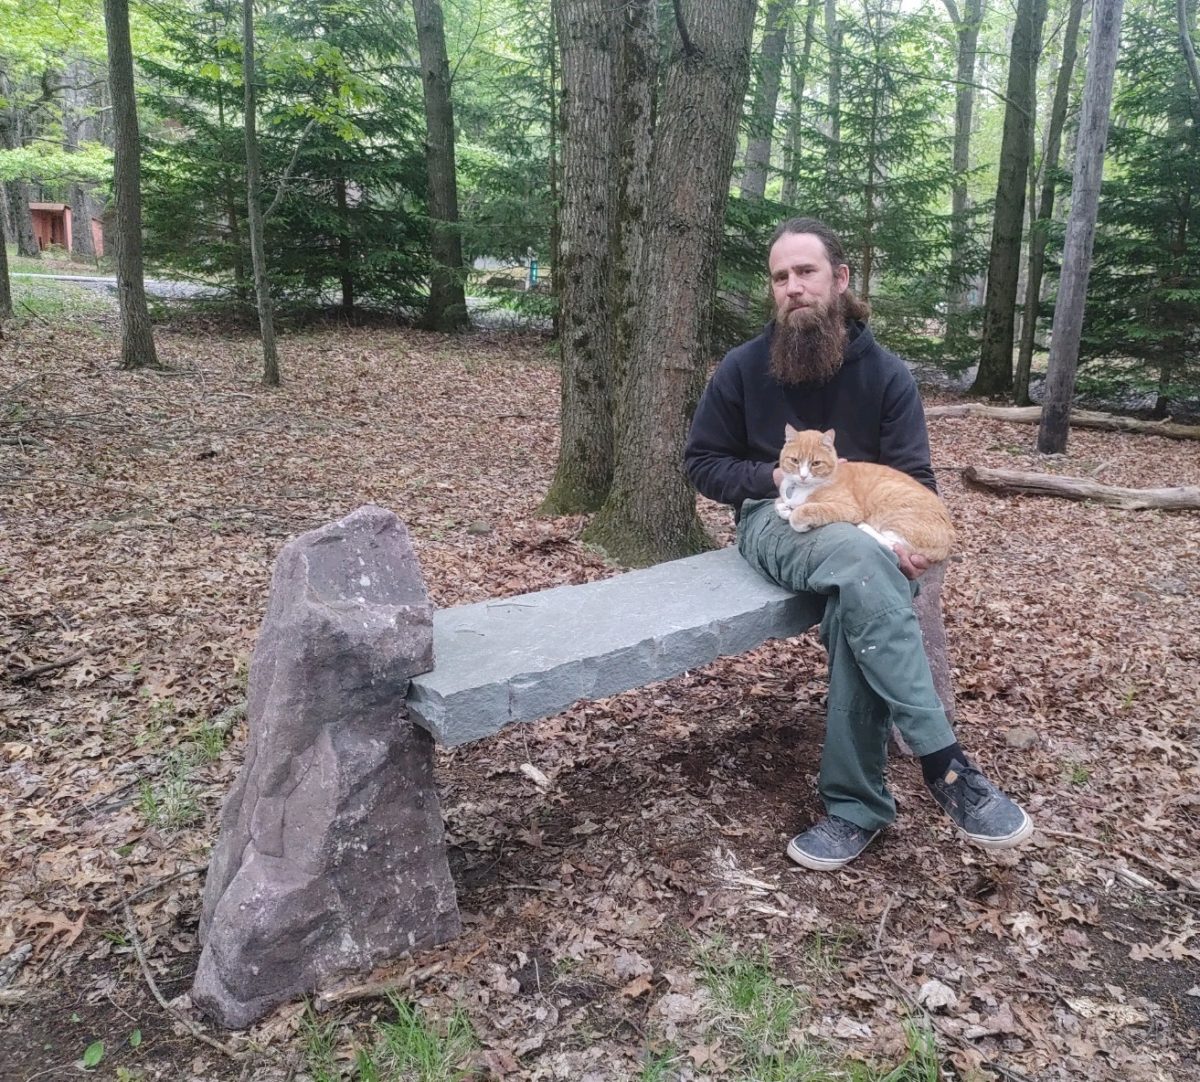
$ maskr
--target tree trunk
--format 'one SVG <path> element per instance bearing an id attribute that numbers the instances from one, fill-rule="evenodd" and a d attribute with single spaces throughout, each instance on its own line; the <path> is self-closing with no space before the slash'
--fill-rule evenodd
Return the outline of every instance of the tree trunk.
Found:
<path id="1" fill-rule="evenodd" d="M 140 139 L 137 116 L 127 0 L 105 0 L 104 5 L 114 132 L 114 201 L 116 217 L 115 261 L 122 329 L 122 369 L 159 367 L 144 290 L 140 182 Z"/>
<path id="2" fill-rule="evenodd" d="M 1068 106 L 1076 56 L 1083 0 L 1070 0 L 1067 24 L 1064 31 L 1063 52 L 1057 76 L 1055 94 L 1048 129 L 1042 172 L 1042 186 L 1035 222 L 1030 233 L 1028 269 L 1021 335 L 1014 386 L 1014 397 L 1017 405 L 1030 405 L 1029 388 L 1032 359 L 1035 344 L 1048 231 L 1054 208 L 1056 189 L 1054 174 L 1058 166 L 1062 134 Z"/>
<path id="3" fill-rule="evenodd" d="M 1038 450 L 1043 453 L 1062 453 L 1066 450 L 1071 402 L 1074 393 L 1080 340 L 1101 187 L 1116 58 L 1118 53 L 1123 0 L 1095 0 L 1076 157 L 1073 172 L 1072 201 L 1068 221 L 1052 333 L 1043 417 L 1038 436 Z"/>
<path id="4" fill-rule="evenodd" d="M 25 180 L 7 182 L 6 186 L 9 203 L 11 224 L 18 255 L 28 258 L 40 258 L 41 252 L 34 233 L 30 206 L 31 196 L 30 185 Z"/>
<path id="5" fill-rule="evenodd" d="M 65 150 L 77 152 L 82 141 L 95 139 L 95 124 L 87 112 L 89 106 L 88 92 L 78 89 L 79 84 L 88 80 L 91 74 L 89 67 L 79 62 L 71 64 L 63 93 L 63 116 L 62 120 Z M 96 207 L 95 201 L 91 194 L 91 186 L 72 182 L 68 187 L 68 198 L 73 220 L 71 255 L 79 260 L 92 261 L 96 256 L 91 226 Z"/>
<path id="6" fill-rule="evenodd" d="M 0 321 L 13 316 L 13 311 L 6 243 L 2 230 L 0 230 Z"/>
<path id="7" fill-rule="evenodd" d="M 953 168 L 951 242 L 947 307 L 951 323 L 967 308 L 966 269 L 966 249 L 969 239 L 966 218 L 968 207 L 968 188 L 966 175 L 970 167 L 970 148 L 975 91 L 974 82 L 979 32 L 985 9 L 985 0 L 965 0 L 965 9 L 961 16 L 953 0 L 942 0 L 955 27 L 957 40 L 956 99 L 952 161 Z"/>
<path id="8" fill-rule="evenodd" d="M 768 177 L 775 118 L 787 32 L 788 16 L 795 0 L 768 0 L 765 17 L 765 28 L 760 50 L 760 65 L 749 120 L 749 136 L 740 191 L 742 198 L 758 201 L 763 198 Z"/>
<path id="9" fill-rule="evenodd" d="M 695 514 L 695 494 L 680 463 L 689 420 L 702 387 L 710 357 L 710 318 L 715 296 L 717 260 L 741 110 L 748 78 L 755 0 L 677 0 L 676 18 L 683 49 L 675 48 L 668 64 L 655 136 L 650 205 L 645 241 L 638 338 L 634 359 L 620 392 L 624 416 L 612 486 L 607 500 L 585 535 L 621 564 L 644 565 L 687 555 L 712 545 Z"/>
<path id="10" fill-rule="evenodd" d="M 839 180 L 841 58 L 842 31 L 837 17 L 836 0 L 825 0 L 825 35 L 828 60 L 827 79 L 827 100 L 830 147 L 827 169 L 832 182 Z"/>
<path id="11" fill-rule="evenodd" d="M 602 505 L 611 484 L 613 459 L 612 382 L 613 313 L 610 308 L 612 228 L 616 187 L 614 146 L 614 14 L 609 0 L 559 0 L 558 7 L 563 87 L 563 185 L 560 216 L 561 248 L 555 274 L 560 290 L 561 432 L 557 470 L 540 510 L 551 515 L 594 511 Z"/>
<path id="12" fill-rule="evenodd" d="M 341 305 L 343 311 L 348 317 L 353 311 L 355 302 L 354 293 L 354 280 L 352 270 L 352 246 L 349 227 L 348 214 L 347 184 L 344 178 L 339 177 L 335 182 L 335 195 L 339 228 L 338 248 L 340 269 Z"/>
<path id="13" fill-rule="evenodd" d="M 269 387 L 280 385 L 280 373 L 273 320 L 273 309 L 265 258 L 264 235 L 264 219 L 260 199 L 261 182 L 259 152 L 256 131 L 256 89 L 255 36 L 253 0 L 243 0 L 243 54 L 244 120 L 247 187 L 247 220 L 264 361 L 262 382 Z"/>
<path id="14" fill-rule="evenodd" d="M 1126 510 L 1160 509 L 1165 510 L 1200 510 L 1200 487 L 1175 487 L 1151 489 L 1139 489 L 1102 485 L 1090 479 L 1057 475 L 1047 475 L 1024 471 L 992 469 L 970 466 L 963 471 L 963 479 L 970 486 L 993 490 L 1005 495 L 1011 493 L 1060 497 L 1080 501 L 1090 501 Z"/>
<path id="15" fill-rule="evenodd" d="M 814 35 L 815 18 L 819 0 L 808 0 L 806 14 L 803 45 L 800 59 L 796 59 L 794 47 L 790 52 L 791 99 L 785 155 L 784 172 L 781 195 L 781 201 L 789 207 L 794 205 L 796 196 L 796 173 L 799 163 L 802 145 L 802 126 L 804 97 Z"/>
<path id="16" fill-rule="evenodd" d="M 440 0 L 412 0 L 417 29 L 427 127 L 425 144 L 429 192 L 429 211 L 433 267 L 427 308 L 421 324 L 430 330 L 457 331 L 469 326 L 465 294 L 465 276 L 459 220 L 455 157 L 455 131 L 449 68 Z"/>
<path id="17" fill-rule="evenodd" d="M 1194 91 L 1192 102 L 1192 113 L 1195 124 L 1200 127 L 1200 68 L 1192 38 L 1192 33 L 1187 5 L 1187 0 L 1176 0 L 1176 17 L 1180 38 L 1180 42 L 1191 84 Z"/>
<path id="18" fill-rule="evenodd" d="M 555 300 L 552 331 L 556 340 L 560 337 L 561 321 L 561 291 L 558 270 L 560 262 L 561 244 L 559 136 L 559 76 L 557 62 L 558 45 L 557 34 L 557 0 L 550 0 L 550 24 L 548 34 L 549 83 L 547 97 L 549 123 L 548 176 L 550 204 L 550 246 L 552 271 L 551 288 Z"/>
<path id="19" fill-rule="evenodd" d="M 1030 133 L 1034 120 L 1037 60 L 1047 0 L 1018 0 L 1011 50 L 1004 124 L 981 342 L 980 366 L 971 393 L 984 395 L 1011 394 L 1013 383 L 1013 355 L 1015 308 L 1019 275 L 1026 186 L 1029 164 Z"/>

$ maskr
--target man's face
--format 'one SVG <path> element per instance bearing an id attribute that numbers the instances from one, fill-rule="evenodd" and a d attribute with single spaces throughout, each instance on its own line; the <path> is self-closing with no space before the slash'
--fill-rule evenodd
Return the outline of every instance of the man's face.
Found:
<path id="1" fill-rule="evenodd" d="M 777 321 L 803 325 L 823 316 L 836 299 L 848 287 L 849 269 L 844 263 L 835 267 L 831 264 L 822 241 L 814 234 L 801 233 L 782 235 L 771 248 L 768 264 Z"/>

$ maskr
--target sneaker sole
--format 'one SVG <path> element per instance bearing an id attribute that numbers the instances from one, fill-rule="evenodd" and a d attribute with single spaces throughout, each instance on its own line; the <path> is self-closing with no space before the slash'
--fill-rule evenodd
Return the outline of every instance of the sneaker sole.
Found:
<path id="1" fill-rule="evenodd" d="M 859 856 L 878 836 L 880 831 L 876 830 L 858 853 L 851 857 L 840 859 L 832 859 L 815 857 L 805 852 L 795 845 L 794 837 L 789 843 L 786 850 L 787 856 L 794 862 L 811 870 L 824 871 L 833 871 L 850 863 Z"/>
<path id="2" fill-rule="evenodd" d="M 1008 835 L 998 837 L 972 834 L 960 828 L 956 828 L 968 839 L 975 844 L 985 849 L 998 850 L 1010 848 L 1020 845 L 1030 837 L 1034 830 L 1033 821 L 1025 811 L 1021 809 L 1023 818 L 1021 825 Z"/>

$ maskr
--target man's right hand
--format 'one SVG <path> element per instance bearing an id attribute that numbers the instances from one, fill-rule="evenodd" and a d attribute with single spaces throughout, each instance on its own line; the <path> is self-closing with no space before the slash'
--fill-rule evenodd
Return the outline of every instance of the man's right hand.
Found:
<path id="1" fill-rule="evenodd" d="M 777 490 L 781 484 L 784 477 L 784 472 L 780 467 L 776 467 L 773 472 L 773 482 Z"/>

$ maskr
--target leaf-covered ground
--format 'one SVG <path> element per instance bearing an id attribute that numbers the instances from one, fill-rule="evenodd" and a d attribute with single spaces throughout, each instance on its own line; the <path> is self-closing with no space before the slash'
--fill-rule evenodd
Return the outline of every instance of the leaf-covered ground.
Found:
<path id="1" fill-rule="evenodd" d="M 1200 514 L 1130 513 L 1052 499 L 1004 499 L 963 489 L 958 471 L 969 464 L 1057 470 L 1129 486 L 1200 485 L 1197 445 L 1149 437 L 1075 431 L 1067 460 L 1047 466 L 1032 453 L 1034 428 L 965 418 L 931 421 L 935 466 L 961 537 L 944 594 L 963 742 L 992 776 L 1025 802 L 1043 830 L 1019 853 L 994 856 L 961 843 L 924 795 L 917 764 L 900 758 L 890 771 L 902 818 L 853 868 L 828 877 L 793 868 L 782 854 L 786 839 L 815 816 L 824 683 L 821 647 L 807 635 L 439 755 L 439 782 L 466 931 L 457 942 L 394 967 L 435 1029 L 462 1009 L 478 1041 L 474 1076 L 541 1079 L 748 1078 L 744 1046 L 711 977 L 732 959 L 756 958 L 798 1005 L 786 1038 L 837 1063 L 897 1064 L 905 1055 L 905 1021 L 932 1012 L 943 1067 L 956 1078 L 1181 1080 L 1200 1077 L 1200 729 Z M 283 339 L 284 388 L 259 389 L 255 341 L 193 318 L 157 332 L 168 374 L 120 374 L 112 319 L 86 325 L 25 323 L 0 343 L 0 1014 L 0 1078 L 71 1077 L 88 1047 L 104 1041 L 99 1076 L 183 1079 L 319 1077 L 314 1049 L 344 1066 L 393 1008 L 378 999 L 342 1005 L 313 1024 L 295 1004 L 256 1027 L 248 1061 L 236 1063 L 178 1026 L 150 997 L 124 917 L 115 877 L 132 900 L 141 946 L 162 992 L 189 1019 L 201 877 L 211 844 L 221 801 L 242 761 L 246 671 L 275 555 L 286 539 L 370 501 L 394 509 L 410 526 L 434 601 L 449 605 L 607 576 L 618 571 L 579 542 L 582 519 L 536 516 L 556 458 L 558 383 L 551 347 L 544 340 L 482 333 L 456 340 L 413 331 L 322 329 Z M 731 539 L 726 512 L 706 503 L 701 511 L 722 543 Z"/>

